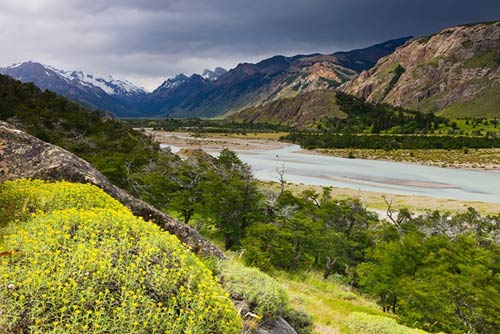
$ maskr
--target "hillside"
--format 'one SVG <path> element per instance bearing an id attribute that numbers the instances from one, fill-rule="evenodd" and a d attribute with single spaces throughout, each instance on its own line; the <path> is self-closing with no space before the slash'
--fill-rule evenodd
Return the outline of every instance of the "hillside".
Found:
<path id="1" fill-rule="evenodd" d="M 9 252 L 0 262 L 0 298 L 1 302 L 0 332 L 18 334 L 30 332 L 77 333 L 87 332 L 102 333 L 148 333 L 157 332 L 180 333 L 239 333 L 243 324 L 229 297 L 212 274 L 195 255 L 182 245 L 176 237 L 161 231 L 159 227 L 134 216 L 130 211 L 95 186 L 69 183 L 47 183 L 40 181 L 17 180 L 0 183 L 1 218 L 0 233 L 5 241 L 1 247 Z"/>
<path id="2" fill-rule="evenodd" d="M 226 118 L 228 122 L 251 123 L 263 123 L 287 125 L 300 128 L 312 126 L 320 120 L 324 120 L 328 118 L 333 118 L 344 119 L 347 115 L 337 103 L 337 95 L 335 91 L 329 90 L 317 90 L 302 94 L 298 96 L 290 98 L 283 98 L 269 103 L 262 106 L 248 108 L 232 115 Z"/>
<path id="3" fill-rule="evenodd" d="M 42 91 L 34 85 L 21 82 L 0 74 L 0 120 L 6 121 L 18 128 L 40 139 L 62 147 L 76 154 L 91 163 L 115 184 L 131 191 L 129 176 L 138 171 L 151 160 L 158 157 L 159 147 L 147 137 L 108 115 L 87 109 L 56 94 L 49 91 Z M 125 165 L 127 161 L 128 171 Z"/>
<path id="4" fill-rule="evenodd" d="M 389 130 L 400 133 L 411 133 L 415 131 L 427 131 L 446 121 L 430 113 L 426 115 L 417 112 L 382 104 L 368 103 L 359 98 L 339 92 L 328 90 L 317 90 L 289 98 L 283 98 L 258 107 L 249 108 L 225 118 L 227 122 L 246 123 L 260 123 L 286 125 L 302 130 L 306 129 L 327 130 L 350 133 L 355 132 L 367 132 L 377 133 L 385 130 Z"/>
<path id="5" fill-rule="evenodd" d="M 500 117 L 500 37 L 500 21 L 459 26 L 448 28 L 430 36 L 415 39 L 398 49 L 392 54 L 379 60 L 375 67 L 361 73 L 356 79 L 343 85 L 340 89 L 345 92 L 365 99 L 370 102 L 378 103 L 382 102 L 427 112 L 431 111 L 447 117 Z"/>

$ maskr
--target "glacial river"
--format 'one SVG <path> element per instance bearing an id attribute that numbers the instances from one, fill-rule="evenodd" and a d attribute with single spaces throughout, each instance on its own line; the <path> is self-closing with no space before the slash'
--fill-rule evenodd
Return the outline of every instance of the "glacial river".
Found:
<path id="1" fill-rule="evenodd" d="M 276 169 L 284 168 L 286 181 L 292 183 L 347 188 L 397 194 L 430 196 L 431 197 L 499 203 L 500 209 L 500 173 L 434 167 L 403 163 L 377 160 L 349 159 L 319 155 L 301 152 L 300 146 L 295 145 L 290 145 L 274 150 L 236 150 L 241 160 L 251 165 L 255 178 L 268 181 L 278 181 L 279 177 Z M 169 146 L 173 152 L 177 152 L 179 147 L 168 145 L 161 146 Z M 218 150 L 208 150 L 211 155 L 218 155 Z"/>

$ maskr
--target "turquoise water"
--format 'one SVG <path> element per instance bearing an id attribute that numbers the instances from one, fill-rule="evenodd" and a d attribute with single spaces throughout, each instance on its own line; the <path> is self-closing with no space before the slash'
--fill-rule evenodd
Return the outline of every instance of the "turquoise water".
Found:
<path id="1" fill-rule="evenodd" d="M 279 177 L 276 169 L 284 168 L 286 181 L 291 183 L 338 187 L 397 194 L 430 196 L 431 197 L 499 203 L 500 212 L 500 173 L 476 171 L 434 167 L 388 161 L 356 159 L 348 159 L 304 153 L 299 153 L 300 149 L 297 145 L 291 145 L 277 150 L 262 150 L 258 151 L 248 150 L 236 151 L 242 161 L 250 165 L 256 178 L 268 181 L 278 181 Z M 171 146 L 172 151 L 176 152 L 180 148 Z M 217 155 L 218 151 L 209 151 L 210 154 Z"/>

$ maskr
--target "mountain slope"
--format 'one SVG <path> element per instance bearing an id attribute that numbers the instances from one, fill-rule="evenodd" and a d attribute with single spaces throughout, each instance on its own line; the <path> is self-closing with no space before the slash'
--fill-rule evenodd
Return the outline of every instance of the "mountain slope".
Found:
<path id="1" fill-rule="evenodd" d="M 386 57 L 379 60 L 375 67 L 360 74 L 357 78 L 341 87 L 343 91 L 376 103 L 382 102 L 423 111 L 439 112 L 441 115 L 457 117 L 463 116 L 476 117 L 500 117 L 500 25 L 500 21 L 460 26 L 449 28 L 430 36 L 413 40 Z"/>
<path id="2" fill-rule="evenodd" d="M 97 76 L 79 71 L 65 71 L 35 62 L 29 61 L 0 69 L 0 74 L 8 75 L 23 82 L 31 82 L 43 90 L 47 89 L 93 108 L 109 111 L 119 116 L 138 114 L 135 108 L 136 103 L 146 97 L 147 93 L 143 88 L 138 87 L 127 81 L 116 80 L 110 76 L 104 77 Z"/>
<path id="3" fill-rule="evenodd" d="M 181 101 L 172 101 L 173 95 L 157 100 L 154 105 L 145 108 L 149 115 L 175 117 L 211 117 L 230 114 L 251 106 L 257 106 L 284 97 L 292 97 L 305 92 L 321 89 L 329 89 L 334 88 L 355 77 L 359 70 L 370 68 L 379 58 L 392 52 L 399 46 L 405 43 L 411 37 L 405 37 L 372 46 L 368 48 L 346 52 L 341 52 L 329 55 L 314 54 L 310 55 L 299 55 L 291 57 L 275 56 L 254 64 L 244 62 L 195 92 L 190 89 L 190 94 Z"/>
<path id="4" fill-rule="evenodd" d="M 140 109 L 142 114 L 155 116 L 166 115 L 174 108 L 182 105 L 187 100 L 207 86 L 209 85 L 210 81 L 197 74 L 194 74 L 189 77 L 183 74 L 179 74 L 173 78 L 168 79 L 138 104 L 138 109 Z"/>
<path id="5" fill-rule="evenodd" d="M 341 110 L 341 108 L 337 103 L 337 95 L 335 91 L 329 90 L 318 90 L 305 93 L 301 95 L 291 98 L 285 98 L 274 101 L 262 106 L 248 108 L 238 113 L 229 116 L 226 120 L 231 122 L 280 124 L 298 127 L 306 127 L 311 125 L 322 119 L 331 118 L 338 118 L 342 119 L 347 117 L 347 114 Z"/>
<path id="6" fill-rule="evenodd" d="M 364 132 L 377 133 L 390 130 L 396 133 L 415 133 L 416 131 L 425 132 L 446 122 L 445 118 L 437 117 L 432 113 L 424 113 L 416 111 L 406 110 L 400 107 L 395 107 L 385 104 L 373 104 L 351 95 L 339 91 L 327 90 L 318 90 L 305 93 L 292 98 L 283 98 L 261 106 L 249 108 L 225 118 L 228 122 L 243 123 L 261 123 L 285 125 L 301 130 L 310 129 L 316 129 L 328 132 L 343 133 L 360 133 Z"/>

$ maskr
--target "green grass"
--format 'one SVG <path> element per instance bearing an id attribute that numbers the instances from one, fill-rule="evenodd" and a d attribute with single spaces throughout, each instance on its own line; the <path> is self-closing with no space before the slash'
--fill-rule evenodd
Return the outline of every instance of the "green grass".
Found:
<path id="1" fill-rule="evenodd" d="M 414 329 L 398 324 L 395 320 L 387 317 L 376 316 L 358 312 L 353 312 L 347 319 L 348 328 L 349 327 L 353 333 L 374 334 L 423 334 L 428 333 L 422 330 Z"/>
<path id="2" fill-rule="evenodd" d="M 401 64 L 398 63 L 394 63 L 392 64 L 387 66 L 381 71 L 381 75 L 384 76 L 388 75 L 393 73 L 396 68 Z"/>
<path id="3" fill-rule="evenodd" d="M 310 273 L 303 276 L 284 273 L 278 273 L 276 276 L 278 281 L 287 289 L 291 304 L 295 309 L 303 310 L 312 316 L 314 323 L 315 333 L 353 333 L 348 326 L 347 319 L 352 312 L 359 312 L 381 316 L 386 316 L 376 303 L 359 296 L 354 293 L 348 288 L 331 280 L 325 281 L 321 280 L 320 275 L 315 273 Z"/>
<path id="4" fill-rule="evenodd" d="M 491 123 L 489 119 L 485 122 L 482 121 L 477 124 L 475 124 L 473 120 L 468 120 L 461 118 L 463 119 L 451 119 L 450 122 L 455 122 L 459 130 L 463 130 L 467 134 L 471 134 L 474 132 L 479 131 L 483 134 L 490 132 L 495 133 L 500 135 L 500 120 L 496 127 Z"/>
<path id="5" fill-rule="evenodd" d="M 486 89 L 478 96 L 471 101 L 452 104 L 438 113 L 440 116 L 444 116 L 450 118 L 457 118 L 468 117 L 479 118 L 483 117 L 487 118 L 489 117 L 496 118 L 500 117 L 500 85 L 497 84 Z"/>
<path id="6" fill-rule="evenodd" d="M 499 66 L 500 52 L 500 48 L 496 48 L 491 50 L 485 51 L 471 58 L 466 59 L 464 62 L 464 66 L 467 68 L 487 68 L 485 67 L 493 68 Z"/>

